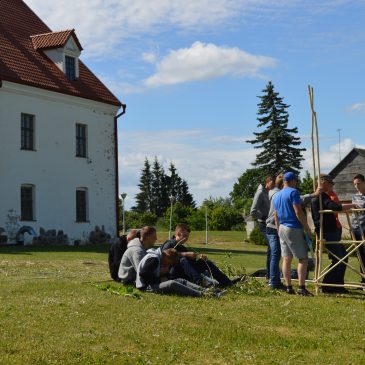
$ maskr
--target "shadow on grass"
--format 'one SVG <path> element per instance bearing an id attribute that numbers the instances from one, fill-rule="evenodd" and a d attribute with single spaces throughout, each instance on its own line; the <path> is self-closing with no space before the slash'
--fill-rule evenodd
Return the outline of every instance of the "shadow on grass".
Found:
<path id="1" fill-rule="evenodd" d="M 0 255 L 7 254 L 11 254 L 32 255 L 32 253 L 36 253 L 43 252 L 47 253 L 56 252 L 82 252 L 103 253 L 107 254 L 110 248 L 110 244 L 91 244 L 89 245 L 78 246 L 56 245 L 48 246 L 44 245 L 40 246 L 36 245 L 22 246 L 15 245 L 9 246 L 0 246 Z"/>
<path id="2" fill-rule="evenodd" d="M 33 253 L 46 252 L 76 252 L 81 253 L 81 252 L 104 253 L 108 253 L 111 244 L 90 244 L 88 245 L 78 246 L 56 245 L 43 245 L 41 246 L 37 245 L 21 246 L 17 245 L 5 246 L 0 246 L 0 254 L 15 254 L 30 255 Z M 267 251 L 253 251 L 249 250 L 227 249 L 222 249 L 206 247 L 201 247 L 197 248 L 188 246 L 187 248 L 189 249 L 208 254 L 224 254 L 224 253 L 241 254 L 239 255 L 247 254 L 265 256 Z M 157 244 L 156 247 L 160 247 Z"/>
<path id="3" fill-rule="evenodd" d="M 347 294 L 343 294 L 339 295 L 326 293 L 327 294 L 319 294 L 323 297 L 329 297 L 343 299 L 353 299 L 365 301 L 365 292 L 361 290 L 357 290 L 357 291 L 352 290 Z"/>
<path id="4" fill-rule="evenodd" d="M 222 254 L 226 253 L 239 254 L 248 254 L 266 256 L 266 251 L 255 251 L 247 250 L 227 249 L 218 249 L 206 247 L 198 247 L 200 248 L 193 247 L 196 251 L 205 253 L 210 254 L 208 253 L 215 254 Z M 187 247 L 188 249 L 191 247 Z"/>

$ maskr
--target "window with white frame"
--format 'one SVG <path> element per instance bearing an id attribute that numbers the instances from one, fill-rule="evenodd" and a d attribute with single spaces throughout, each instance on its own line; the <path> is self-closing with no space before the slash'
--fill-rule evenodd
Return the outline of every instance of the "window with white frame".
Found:
<path id="1" fill-rule="evenodd" d="M 21 149 L 24 150 L 34 150 L 35 148 L 35 116 L 30 114 L 22 113 L 21 114 Z"/>
<path id="2" fill-rule="evenodd" d="M 76 191 L 76 222 L 88 222 L 88 189 L 86 188 L 77 188 Z"/>
<path id="3" fill-rule="evenodd" d="M 35 186 L 30 184 L 25 184 L 21 185 L 21 220 L 24 221 L 34 221 L 35 219 Z"/>

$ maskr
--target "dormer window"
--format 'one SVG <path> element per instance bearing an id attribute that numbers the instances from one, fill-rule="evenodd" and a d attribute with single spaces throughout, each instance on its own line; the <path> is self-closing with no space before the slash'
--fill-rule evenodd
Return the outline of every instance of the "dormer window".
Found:
<path id="1" fill-rule="evenodd" d="M 72 81 L 76 80 L 76 75 L 75 62 L 75 57 L 65 56 L 65 73 L 68 79 Z"/>
<path id="2" fill-rule="evenodd" d="M 53 32 L 31 36 L 32 43 L 35 49 L 43 52 L 65 75 L 70 81 L 76 81 L 79 77 L 79 57 L 82 51 L 82 47 L 75 33 L 75 29 L 57 32 Z"/>

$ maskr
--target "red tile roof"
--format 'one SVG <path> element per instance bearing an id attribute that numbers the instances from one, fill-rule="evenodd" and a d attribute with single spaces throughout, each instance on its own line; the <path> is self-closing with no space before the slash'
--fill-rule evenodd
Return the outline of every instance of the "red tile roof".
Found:
<path id="1" fill-rule="evenodd" d="M 74 29 L 68 30 L 56 32 L 52 32 L 34 35 L 30 36 L 35 49 L 44 49 L 57 48 L 64 47 L 70 37 L 72 36 L 80 51 L 83 49 L 75 33 Z"/>
<path id="2" fill-rule="evenodd" d="M 49 33 L 54 35 L 65 36 L 64 32 L 53 33 L 33 11 L 21 0 L 0 0 L 0 85 L 2 80 L 31 86 L 52 91 L 98 101 L 118 106 L 122 104 L 93 73 L 79 60 L 79 79 L 71 82 L 66 76 L 40 49 L 36 50 L 34 47 L 31 36 Z M 42 38 L 42 42 L 47 38 L 47 42 L 51 42 L 51 36 Z M 71 32 L 68 37 L 72 35 Z"/>

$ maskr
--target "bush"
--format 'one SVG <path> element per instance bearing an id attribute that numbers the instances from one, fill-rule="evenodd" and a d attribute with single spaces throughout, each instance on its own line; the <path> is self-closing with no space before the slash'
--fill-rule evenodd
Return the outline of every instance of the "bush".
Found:
<path id="1" fill-rule="evenodd" d="M 227 230 L 231 230 L 233 226 L 242 223 L 243 220 L 239 210 L 233 208 L 229 206 L 217 206 L 211 211 L 210 216 L 210 221 L 209 225 L 212 230 L 222 231 Z"/>
<path id="2" fill-rule="evenodd" d="M 205 208 L 200 208 L 194 211 L 193 211 L 191 215 L 187 218 L 187 222 L 192 230 L 200 231 L 205 230 L 206 226 Z"/>
<path id="3" fill-rule="evenodd" d="M 250 234 L 250 236 L 249 238 L 251 242 L 257 245 L 267 245 L 266 241 L 264 237 L 260 231 L 258 227 L 255 227 Z"/>
<path id="4" fill-rule="evenodd" d="M 151 226 L 155 226 L 157 219 L 156 215 L 150 212 L 140 213 L 133 211 L 126 211 L 125 214 L 126 223 L 125 226 L 126 226 L 126 230 L 136 228 L 141 228 L 148 225 Z M 120 226 L 122 226 L 122 222 L 120 222 Z"/>

